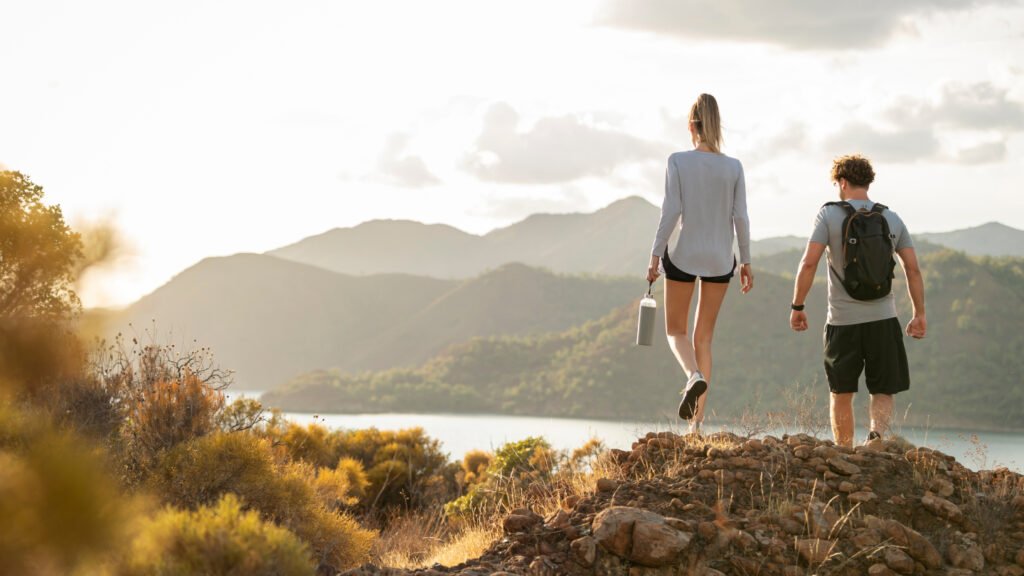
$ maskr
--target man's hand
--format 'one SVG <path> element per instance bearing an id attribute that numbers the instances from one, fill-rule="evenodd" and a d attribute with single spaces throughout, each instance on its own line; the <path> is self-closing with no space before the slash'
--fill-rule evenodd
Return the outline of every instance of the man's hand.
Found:
<path id="1" fill-rule="evenodd" d="M 906 334 L 916 339 L 921 339 L 926 336 L 927 328 L 927 321 L 925 315 L 923 315 L 913 317 L 906 327 Z"/>
<path id="2" fill-rule="evenodd" d="M 660 274 L 659 270 L 660 258 L 652 255 L 650 263 L 648 268 L 647 275 L 647 280 L 650 284 L 654 282 L 659 278 Z"/>
<path id="3" fill-rule="evenodd" d="M 808 326 L 807 316 L 805 312 L 793 310 L 791 313 L 790 323 L 791 327 L 794 331 L 801 332 L 807 330 Z"/>
<path id="4" fill-rule="evenodd" d="M 754 278 L 751 266 L 748 262 L 740 267 L 741 291 L 744 294 L 748 293 L 753 287 L 753 282 Z"/>

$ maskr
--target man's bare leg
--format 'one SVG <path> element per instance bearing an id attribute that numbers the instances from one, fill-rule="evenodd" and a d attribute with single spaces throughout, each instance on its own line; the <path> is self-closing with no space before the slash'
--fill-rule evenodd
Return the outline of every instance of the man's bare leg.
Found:
<path id="1" fill-rule="evenodd" d="M 888 434 L 890 427 L 892 418 L 894 402 L 893 395 L 887 394 L 872 394 L 870 397 L 870 418 L 871 416 L 870 430 L 877 433 L 883 437 Z"/>
<path id="2" fill-rule="evenodd" d="M 830 411 L 832 428 L 834 439 L 837 445 L 853 448 L 853 443 L 854 426 L 853 403 L 854 393 L 832 393 L 830 399 Z"/>

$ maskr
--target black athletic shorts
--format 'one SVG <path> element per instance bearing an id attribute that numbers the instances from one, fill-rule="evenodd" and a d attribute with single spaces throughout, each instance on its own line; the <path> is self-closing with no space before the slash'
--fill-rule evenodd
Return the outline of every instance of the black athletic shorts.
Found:
<path id="1" fill-rule="evenodd" d="M 676 267 L 669 258 L 668 251 L 666 248 L 662 261 L 662 267 L 666 278 L 675 281 L 693 283 L 699 277 L 688 273 Z M 704 282 L 728 284 L 735 273 L 736 261 L 734 257 L 734 265 L 732 270 L 727 274 L 719 276 L 709 277 L 703 276 L 699 278 Z"/>
<path id="2" fill-rule="evenodd" d="M 830 388 L 833 393 L 854 393 L 858 391 L 858 383 L 862 370 L 865 374 L 866 385 L 870 394 L 895 394 L 909 389 L 910 382 L 908 363 L 900 322 L 896 317 L 883 320 L 858 324 L 837 326 L 826 325 L 824 340 L 824 364 Z"/>

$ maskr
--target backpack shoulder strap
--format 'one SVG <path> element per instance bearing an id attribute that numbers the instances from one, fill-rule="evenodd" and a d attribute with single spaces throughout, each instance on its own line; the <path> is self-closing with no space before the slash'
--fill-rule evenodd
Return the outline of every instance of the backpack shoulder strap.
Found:
<path id="1" fill-rule="evenodd" d="M 875 203 L 872 207 L 871 212 L 880 215 L 883 231 L 892 251 L 895 252 L 896 239 L 894 234 L 892 234 L 888 219 L 883 216 L 883 212 L 889 208 L 881 203 Z"/>
<path id="2" fill-rule="evenodd" d="M 844 209 L 848 215 L 851 215 L 857 211 L 852 205 L 845 201 L 832 201 L 824 204 L 823 207 L 828 206 L 838 206 Z"/>

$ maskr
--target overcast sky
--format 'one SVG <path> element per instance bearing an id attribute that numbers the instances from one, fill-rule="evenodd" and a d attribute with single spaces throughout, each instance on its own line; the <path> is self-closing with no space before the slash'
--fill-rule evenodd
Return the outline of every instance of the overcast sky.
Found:
<path id="1" fill-rule="evenodd" d="M 901 214 L 912 231 L 942 231 L 996 220 L 1024 229 L 1024 196 L 1016 179 L 1024 164 L 1024 12 L 1022 1 L 917 0 L 828 3 L 811 0 L 697 0 L 421 1 L 179 2 L 0 0 L 0 165 L 29 174 L 73 222 L 113 216 L 135 254 L 84 292 L 86 305 L 127 304 L 205 256 L 265 251 L 329 229 L 377 218 L 404 218 L 446 223 L 479 234 L 537 212 L 593 211 L 619 198 L 636 194 L 660 204 L 667 154 L 690 146 L 684 124 L 689 105 L 701 91 L 717 96 L 726 127 L 724 151 L 745 163 L 753 237 L 807 233 L 816 209 L 835 194 L 828 180 L 830 158 L 837 153 L 860 152 L 875 160 L 878 176 L 871 193 Z M 636 255 L 642 272 L 647 254 Z"/>

